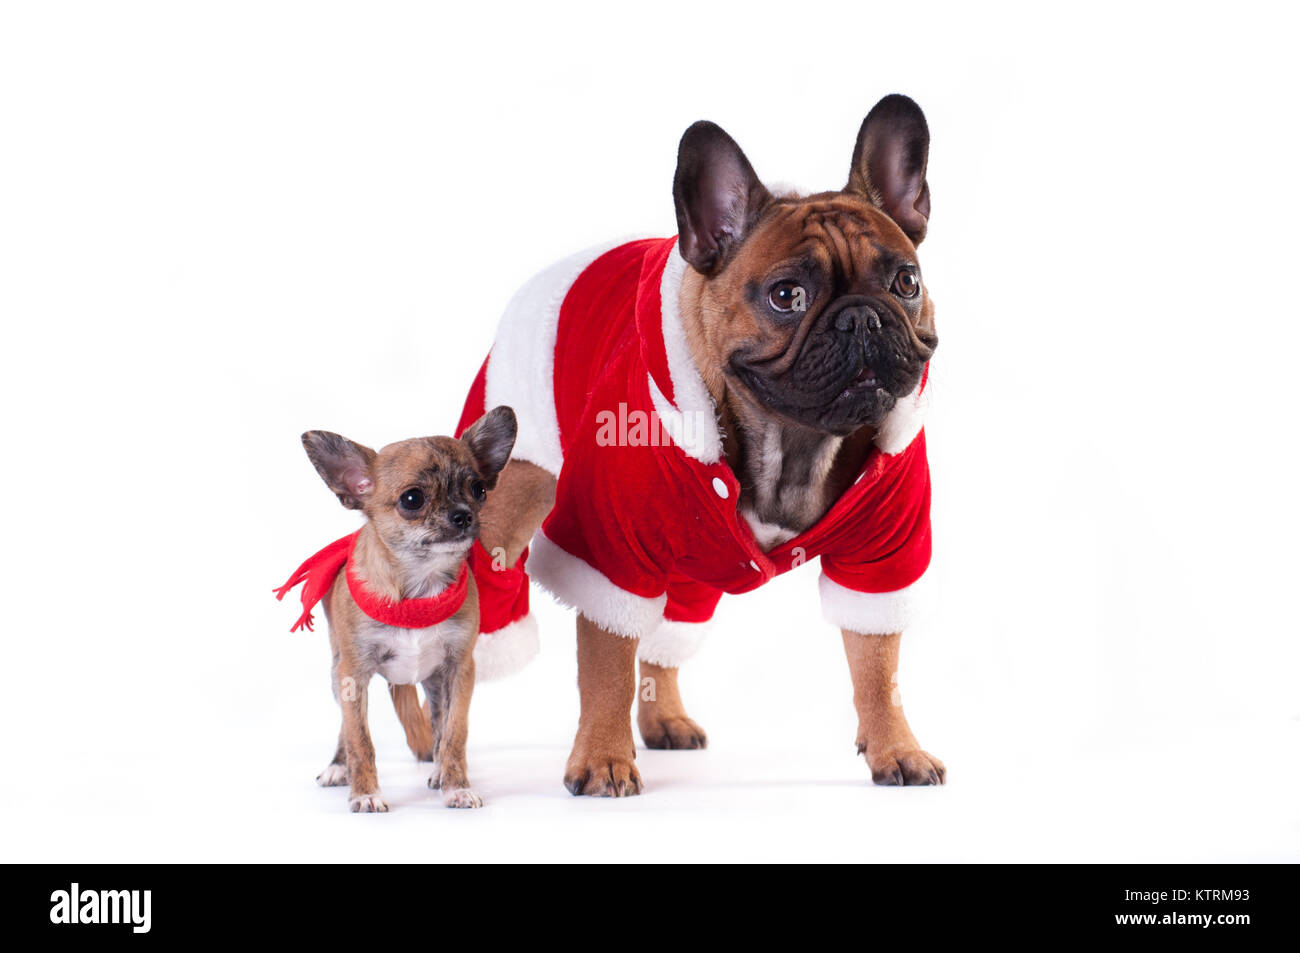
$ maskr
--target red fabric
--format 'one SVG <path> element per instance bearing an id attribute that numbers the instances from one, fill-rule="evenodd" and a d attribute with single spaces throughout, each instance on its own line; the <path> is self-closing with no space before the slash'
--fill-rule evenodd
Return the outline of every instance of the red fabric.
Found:
<path id="1" fill-rule="evenodd" d="M 277 600 L 282 600 L 292 588 L 303 582 L 304 587 L 301 593 L 303 612 L 289 631 L 293 632 L 304 626 L 309 632 L 313 630 L 312 610 L 330 589 L 338 573 L 347 562 L 356 538 L 360 531 L 331 543 L 303 562 L 282 586 L 274 590 Z"/>
<path id="2" fill-rule="evenodd" d="M 369 591 L 352 573 L 351 556 L 360 531 L 330 544 L 308 559 L 293 573 L 285 584 L 275 590 L 277 599 L 282 599 L 293 588 L 301 583 L 304 587 L 301 596 L 304 611 L 290 631 L 303 627 L 313 630 L 312 609 L 329 591 L 341 570 L 345 570 L 349 593 L 362 611 L 376 621 L 399 628 L 418 629 L 437 625 L 454 615 L 463 605 L 468 589 L 468 562 L 462 564 L 456 582 L 436 596 L 393 601 Z"/>
<path id="3" fill-rule="evenodd" d="M 469 563 L 479 592 L 480 608 L 480 631 L 485 634 L 493 632 L 529 614 L 529 594 L 528 577 L 524 569 L 528 554 L 526 548 L 514 567 L 497 567 L 491 554 L 486 551 L 481 542 L 476 542 L 471 551 Z"/>
<path id="4" fill-rule="evenodd" d="M 635 324 L 631 321 L 629 289 L 634 289 L 641 276 L 645 256 L 663 243 L 657 240 L 632 242 L 618 247 L 601 256 L 579 275 L 567 294 L 561 310 L 555 349 L 554 396 L 562 447 L 567 459 L 568 448 L 592 408 L 590 385 L 607 377 L 618 368 L 631 372 L 634 367 L 641 367 L 640 377 L 646 376 L 639 359 L 641 343 Z M 571 302 L 581 302 L 585 320 L 570 320 Z M 659 342 L 660 360 L 665 371 L 667 366 L 661 336 Z M 617 411 L 618 403 L 594 405 Z"/>
<path id="5" fill-rule="evenodd" d="M 549 540 L 586 562 L 624 591 L 649 598 L 667 594 L 666 619 L 699 623 L 710 618 L 723 592 L 744 593 L 819 555 L 826 575 L 842 586 L 863 593 L 893 592 L 914 583 L 926 570 L 931 556 L 929 472 L 923 430 L 902 453 L 891 455 L 872 448 L 859 479 L 814 527 L 765 554 L 737 510 L 741 485 L 725 461 L 707 465 L 684 453 L 661 429 L 659 445 L 600 445 L 600 412 L 653 414 L 648 373 L 665 396 L 675 402 L 663 338 L 660 284 L 676 239 L 633 241 L 607 252 L 587 267 L 571 286 L 561 308 L 555 352 L 554 396 L 564 460 L 557 486 L 555 506 L 542 527 Z M 462 418 L 463 425 L 482 413 L 481 371 Z M 715 480 L 727 490 L 725 498 L 715 490 Z"/>
<path id="6" fill-rule="evenodd" d="M 667 601 L 664 611 L 664 618 L 669 621 L 696 623 L 706 622 L 710 620 L 723 593 L 720 589 L 698 582 L 680 574 L 674 574 L 667 582 Z"/>
<path id="7" fill-rule="evenodd" d="M 469 562 L 479 593 L 481 635 L 491 634 L 529 614 L 529 578 L 524 568 L 529 550 L 525 549 L 514 567 L 498 568 L 493 559 L 479 541 L 471 550 Z M 487 361 L 485 360 L 473 382 L 455 432 L 458 438 L 486 412 L 485 402 Z"/>
<path id="8" fill-rule="evenodd" d="M 676 239 L 650 241 L 641 265 L 636 291 L 634 314 L 636 329 L 642 360 L 664 396 L 675 405 L 677 400 L 669 370 L 662 325 L 661 286 L 663 273 L 670 256 L 675 253 Z"/>

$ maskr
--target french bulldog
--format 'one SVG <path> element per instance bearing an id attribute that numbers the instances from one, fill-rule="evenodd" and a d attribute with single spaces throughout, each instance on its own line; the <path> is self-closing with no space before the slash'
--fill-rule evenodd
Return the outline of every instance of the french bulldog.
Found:
<path id="1" fill-rule="evenodd" d="M 765 187 L 737 143 L 715 123 L 697 121 L 682 136 L 673 186 L 678 235 L 601 247 L 559 263 L 527 284 L 511 303 L 464 409 L 462 429 L 495 404 L 510 404 L 519 415 L 519 441 L 482 513 L 483 545 L 517 567 L 527 555 L 527 572 L 562 602 L 576 608 L 581 715 L 563 781 L 573 795 L 625 796 L 641 793 L 631 713 L 635 701 L 641 739 L 650 748 L 699 749 L 708 738 L 684 707 L 676 677 L 722 593 L 741 593 L 820 555 L 822 613 L 841 629 L 858 717 L 857 747 L 878 784 L 929 785 L 945 783 L 944 763 L 919 747 L 899 702 L 896 678 L 901 632 L 930 556 L 929 473 L 921 424 L 929 363 L 939 340 L 917 253 L 930 217 L 927 122 L 911 98 L 891 94 L 872 108 L 860 127 L 844 188 L 807 195 Z"/>

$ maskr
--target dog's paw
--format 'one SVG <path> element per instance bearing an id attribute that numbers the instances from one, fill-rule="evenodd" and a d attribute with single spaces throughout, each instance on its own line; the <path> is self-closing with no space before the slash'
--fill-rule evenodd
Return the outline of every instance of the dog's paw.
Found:
<path id="1" fill-rule="evenodd" d="M 349 799 L 349 810 L 354 813 L 385 813 L 389 811 L 389 806 L 381 794 L 377 792 L 372 794 L 353 795 Z"/>
<path id="2" fill-rule="evenodd" d="M 879 785 L 893 786 L 940 785 L 946 783 L 946 768 L 940 760 L 918 748 L 889 750 L 876 757 L 867 752 L 867 762 L 872 774 L 872 781 Z"/>
<path id="3" fill-rule="evenodd" d="M 570 757 L 564 777 L 564 785 L 573 796 L 619 797 L 633 796 L 641 793 L 642 783 L 638 770 L 630 757 L 611 756 L 595 753 L 587 754 L 579 744 Z"/>
<path id="4" fill-rule="evenodd" d="M 483 804 L 482 798 L 469 788 L 464 787 L 445 791 L 443 795 L 443 803 L 447 808 L 468 809 L 482 808 Z"/>
<path id="5" fill-rule="evenodd" d="M 339 786 L 348 782 L 347 768 L 345 764 L 331 763 L 315 778 L 319 786 L 328 787 Z"/>
<path id="6" fill-rule="evenodd" d="M 639 727 L 642 738 L 647 748 L 677 750 L 703 749 L 707 747 L 707 735 L 701 727 L 687 716 L 678 717 L 654 717 L 639 721 Z"/>

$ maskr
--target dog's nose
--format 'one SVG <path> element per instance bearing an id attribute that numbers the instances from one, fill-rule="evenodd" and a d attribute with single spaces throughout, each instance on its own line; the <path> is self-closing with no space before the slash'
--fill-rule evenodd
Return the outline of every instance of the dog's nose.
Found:
<path id="1" fill-rule="evenodd" d="M 473 515 L 469 508 L 459 507 L 450 512 L 449 519 L 452 524 L 459 529 L 465 529 L 472 523 Z"/>
<path id="2" fill-rule="evenodd" d="M 843 308 L 836 316 L 834 324 L 837 330 L 843 332 L 852 332 L 859 328 L 868 332 L 880 330 L 881 326 L 881 319 L 879 314 L 874 308 L 865 305 Z"/>

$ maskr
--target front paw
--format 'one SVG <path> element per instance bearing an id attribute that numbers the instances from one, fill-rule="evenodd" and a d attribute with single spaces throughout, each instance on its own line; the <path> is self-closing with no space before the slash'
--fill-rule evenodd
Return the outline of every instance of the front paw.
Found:
<path id="1" fill-rule="evenodd" d="M 598 746 L 586 744 L 580 740 L 576 743 L 567 765 L 563 783 L 573 796 L 622 797 L 638 795 L 642 789 L 642 782 L 638 771 L 633 761 L 634 753 L 624 754 L 622 750 L 615 752 L 602 749 Z"/>
<path id="2" fill-rule="evenodd" d="M 946 783 L 946 768 L 939 759 L 916 747 L 907 747 L 882 750 L 879 754 L 874 753 L 869 746 L 865 751 L 859 747 L 860 753 L 865 753 L 867 762 L 872 774 L 872 781 L 878 785 L 895 786 L 938 785 Z"/>
<path id="3" fill-rule="evenodd" d="M 349 810 L 354 813 L 385 813 L 389 811 L 389 806 L 380 792 L 369 794 L 354 794 L 349 797 Z"/>
<path id="4" fill-rule="evenodd" d="M 443 802 L 445 807 L 460 809 L 475 809 L 483 807 L 483 802 L 480 796 L 466 786 L 462 788 L 449 790 L 444 789 Z"/>

